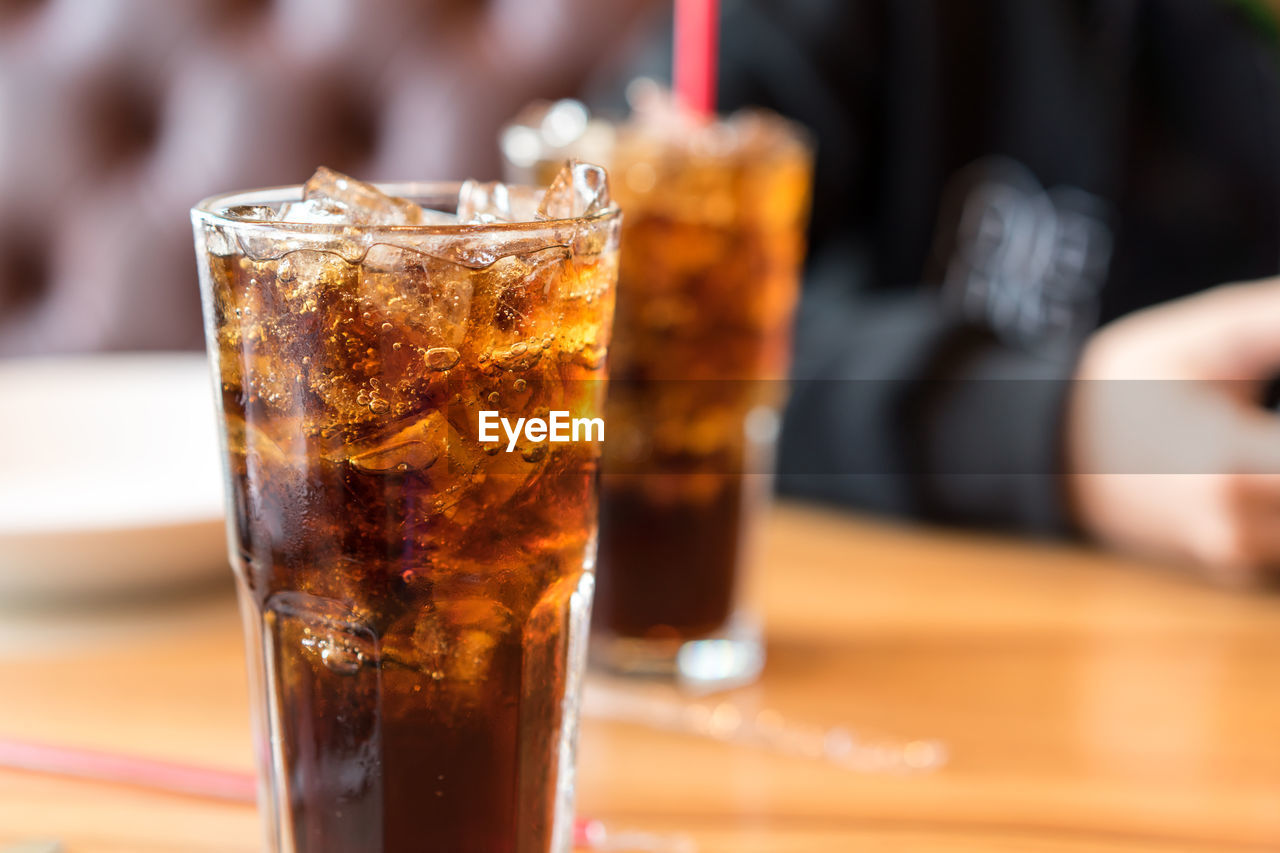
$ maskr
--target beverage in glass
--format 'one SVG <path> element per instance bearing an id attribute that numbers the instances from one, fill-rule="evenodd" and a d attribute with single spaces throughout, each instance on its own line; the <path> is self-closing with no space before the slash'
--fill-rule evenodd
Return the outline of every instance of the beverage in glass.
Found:
<path id="1" fill-rule="evenodd" d="M 811 185 L 812 156 L 805 132 L 773 113 L 749 110 L 717 121 L 689 116 L 652 91 L 641 90 L 634 117 L 603 132 L 594 122 L 579 122 L 596 147 L 603 147 L 625 222 L 611 373 L 601 505 L 600 558 L 591 656 L 608 668 L 628 673 L 669 674 L 707 687 L 753 679 L 764 663 L 760 627 L 743 603 L 754 536 L 771 490 L 770 474 L 789 361 L 791 326 L 798 294 Z M 543 178 L 554 150 L 573 150 L 574 141 L 551 145 L 549 127 L 562 135 L 579 107 L 563 104 L 535 106 L 503 134 L 504 153 L 513 172 Z"/>
<path id="2" fill-rule="evenodd" d="M 588 421 L 600 416 L 616 276 L 619 221 L 600 168 L 572 163 L 545 194 L 502 185 L 368 185 L 323 169 L 306 186 L 212 197 L 192 211 L 208 335 L 223 418 L 231 552 L 246 630 L 269 849 L 278 853 L 369 851 L 388 853 L 564 853 L 571 843 L 574 744 L 581 672 L 592 593 L 599 445 L 591 441 L 540 442 L 532 430 L 494 441 L 482 426 L 483 412 L 515 422 L 562 412 Z"/>

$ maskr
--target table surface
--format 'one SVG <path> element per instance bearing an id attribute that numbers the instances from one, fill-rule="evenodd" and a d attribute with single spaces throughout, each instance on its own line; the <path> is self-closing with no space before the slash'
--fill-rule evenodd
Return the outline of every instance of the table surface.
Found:
<path id="1" fill-rule="evenodd" d="M 1037 545 L 858 520 L 824 510 L 785 505 L 775 511 L 767 530 L 758 590 L 769 628 L 769 663 L 762 683 L 710 701 L 777 713 L 798 725 L 839 726 L 880 735 L 941 738 L 952 756 L 945 769 L 924 775 L 867 775 L 808 758 L 600 719 L 585 722 L 580 757 L 580 811 L 619 827 L 685 834 L 705 853 L 772 851 L 1185 851 L 1280 850 L 1280 600 L 1215 592 L 1179 575 L 1079 548 Z M 238 622 L 231 597 L 223 590 L 178 600 L 123 605 L 105 614 L 0 613 L 0 735 L 104 749 L 238 770 L 250 769 L 246 690 Z M 83 781 L 0 770 L 0 844 L 47 837 L 62 839 L 68 853 L 156 853 L 160 851 L 254 851 L 259 831 L 253 808 Z"/>

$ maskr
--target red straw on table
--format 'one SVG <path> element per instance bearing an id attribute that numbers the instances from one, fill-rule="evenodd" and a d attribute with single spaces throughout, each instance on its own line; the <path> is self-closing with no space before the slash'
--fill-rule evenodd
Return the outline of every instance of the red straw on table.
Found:
<path id="1" fill-rule="evenodd" d="M 676 94 L 687 108 L 703 116 L 713 115 L 716 109 L 719 17 L 719 0 L 675 0 L 674 81 Z"/>
<path id="2" fill-rule="evenodd" d="M 196 797 L 250 803 L 256 800 L 256 782 L 251 774 L 183 764 L 94 750 L 0 738 L 0 768 L 23 770 L 154 789 Z"/>
<path id="3" fill-rule="evenodd" d="M 257 785 L 252 774 L 152 759 L 131 755 L 12 739 L 0 738 L 0 769 L 19 770 L 145 788 L 200 798 L 252 804 L 256 801 Z M 620 849 L 619 844 L 624 844 L 627 850 L 684 851 L 684 845 L 666 843 L 663 839 L 647 837 L 638 844 L 631 843 L 632 837 L 624 834 L 615 838 L 599 821 L 580 818 L 574 823 L 574 844 L 581 849 L 606 851 Z"/>

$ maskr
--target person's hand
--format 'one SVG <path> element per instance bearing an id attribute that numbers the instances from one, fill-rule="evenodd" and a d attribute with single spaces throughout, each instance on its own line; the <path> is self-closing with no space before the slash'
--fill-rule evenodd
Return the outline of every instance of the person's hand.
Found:
<path id="1" fill-rule="evenodd" d="M 1280 418 L 1260 405 L 1268 381 L 1280 374 L 1280 278 L 1219 288 L 1132 314 L 1100 330 L 1087 342 L 1068 402 L 1064 435 L 1066 487 L 1076 521 L 1086 533 L 1111 546 L 1137 553 L 1191 562 L 1216 582 L 1235 587 L 1255 587 L 1280 573 Z"/>

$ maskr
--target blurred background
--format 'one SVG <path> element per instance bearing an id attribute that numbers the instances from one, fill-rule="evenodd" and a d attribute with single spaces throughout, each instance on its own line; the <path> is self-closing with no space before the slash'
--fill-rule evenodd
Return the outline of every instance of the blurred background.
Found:
<path id="1" fill-rule="evenodd" d="M 6 0 L 0 6 L 0 355 L 200 348 L 201 327 L 187 210 L 200 198 L 229 189 L 302 182 L 321 164 L 367 179 L 499 177 L 498 131 L 528 100 L 579 93 L 661 11 L 649 0 L 492 0 L 189 0 Z"/>

